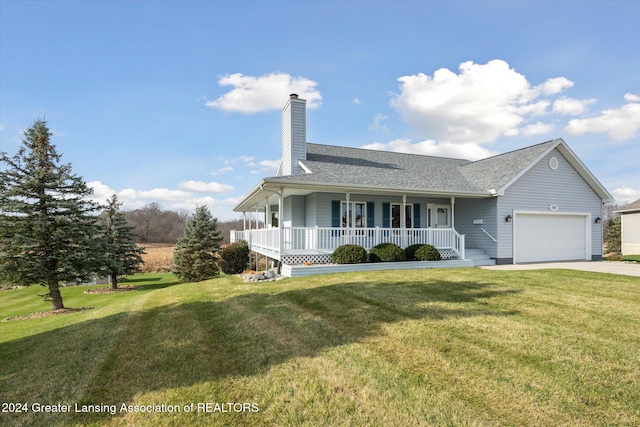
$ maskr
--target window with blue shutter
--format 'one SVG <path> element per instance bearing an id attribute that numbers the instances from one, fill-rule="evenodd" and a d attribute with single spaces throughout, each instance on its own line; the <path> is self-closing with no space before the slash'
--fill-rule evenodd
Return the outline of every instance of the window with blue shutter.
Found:
<path id="1" fill-rule="evenodd" d="M 331 226 L 334 227 L 340 227 L 341 218 L 340 211 L 340 201 L 338 200 L 332 200 L 331 203 Z"/>
<path id="2" fill-rule="evenodd" d="M 418 204 L 414 204 L 413 207 L 414 212 L 413 213 L 413 224 L 414 228 L 420 228 L 420 205 Z"/>

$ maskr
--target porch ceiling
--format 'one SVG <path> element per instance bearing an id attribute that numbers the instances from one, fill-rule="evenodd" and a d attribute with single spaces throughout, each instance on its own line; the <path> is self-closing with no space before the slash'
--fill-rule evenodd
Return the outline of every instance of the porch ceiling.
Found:
<path id="1" fill-rule="evenodd" d="M 487 192 L 446 192 L 429 190 L 375 187 L 371 187 L 364 185 L 325 183 L 315 183 L 287 182 L 286 185 L 278 178 L 271 179 L 265 178 L 252 189 L 233 210 L 237 212 L 249 212 L 258 209 L 264 209 L 267 204 L 277 205 L 279 201 L 279 192 L 283 191 L 283 198 L 296 195 L 305 196 L 315 192 L 346 193 L 397 196 L 405 195 L 409 197 L 432 197 L 447 198 L 452 197 L 479 198 L 492 197 L 493 195 Z"/>

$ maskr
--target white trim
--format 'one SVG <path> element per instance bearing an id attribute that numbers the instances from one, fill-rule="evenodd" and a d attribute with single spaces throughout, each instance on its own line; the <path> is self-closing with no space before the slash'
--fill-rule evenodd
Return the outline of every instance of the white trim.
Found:
<path id="1" fill-rule="evenodd" d="M 517 264 L 517 250 L 516 239 L 518 215 L 534 215 L 559 216 L 580 216 L 585 218 L 585 226 L 584 230 L 585 234 L 585 249 L 584 260 L 591 261 L 592 236 L 591 231 L 591 213 L 577 212 L 553 212 L 541 211 L 519 210 L 513 210 L 512 217 L 512 228 L 513 264 Z"/>
<path id="2" fill-rule="evenodd" d="M 298 163 L 298 165 L 302 168 L 305 173 L 310 174 L 313 172 L 301 161 L 303 160 L 299 160 Z"/>

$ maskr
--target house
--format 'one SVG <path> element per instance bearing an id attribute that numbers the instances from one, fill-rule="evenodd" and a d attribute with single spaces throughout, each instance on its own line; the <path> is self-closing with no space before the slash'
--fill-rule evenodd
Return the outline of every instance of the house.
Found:
<path id="1" fill-rule="evenodd" d="M 282 110 L 282 155 L 276 176 L 263 178 L 233 209 L 245 214 L 245 230 L 232 232 L 232 240 L 248 240 L 251 250 L 289 266 L 309 262 L 316 264 L 330 262 L 330 253 L 341 244 L 354 243 L 369 249 L 379 243 L 391 242 L 403 247 L 416 243 L 428 243 L 437 247 L 445 259 L 469 260 L 481 254 L 498 264 L 575 260 L 600 260 L 602 256 L 602 230 L 603 204 L 614 199 L 561 138 L 481 160 L 475 161 L 316 144 L 306 142 L 306 101 L 293 94 Z"/>
<path id="2" fill-rule="evenodd" d="M 621 231 L 622 255 L 640 255 L 640 199 L 623 208 L 623 210 L 617 211 L 621 216 Z"/>

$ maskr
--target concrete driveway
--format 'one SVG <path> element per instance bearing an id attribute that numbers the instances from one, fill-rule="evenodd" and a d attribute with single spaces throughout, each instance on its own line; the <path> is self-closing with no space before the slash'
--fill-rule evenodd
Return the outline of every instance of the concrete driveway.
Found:
<path id="1" fill-rule="evenodd" d="M 595 272 L 617 274 L 633 276 L 640 276 L 640 263 L 615 262 L 603 261 L 594 261 L 590 262 L 584 261 L 578 261 L 574 262 L 562 262 L 546 263 L 526 264 L 483 266 L 479 268 L 494 270 L 522 270 L 545 269 L 568 269 Z"/>

